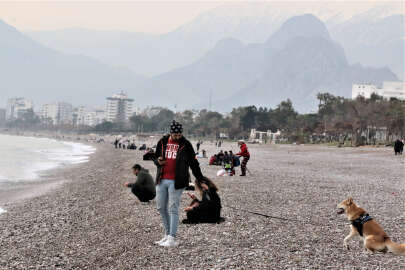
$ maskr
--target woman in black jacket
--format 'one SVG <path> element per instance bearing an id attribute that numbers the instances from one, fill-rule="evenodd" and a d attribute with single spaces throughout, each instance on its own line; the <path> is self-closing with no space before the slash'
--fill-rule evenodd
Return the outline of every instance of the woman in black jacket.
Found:
<path id="1" fill-rule="evenodd" d="M 194 194 L 188 194 L 193 200 L 189 206 L 185 210 L 187 213 L 187 219 L 183 220 L 183 223 L 189 223 L 187 224 L 196 223 L 218 223 L 221 219 L 220 215 L 221 207 L 221 202 L 220 198 L 217 193 L 218 189 L 214 183 L 209 179 L 205 177 L 200 181 L 196 180 L 196 189 L 200 192 L 202 200 L 197 200 Z"/>

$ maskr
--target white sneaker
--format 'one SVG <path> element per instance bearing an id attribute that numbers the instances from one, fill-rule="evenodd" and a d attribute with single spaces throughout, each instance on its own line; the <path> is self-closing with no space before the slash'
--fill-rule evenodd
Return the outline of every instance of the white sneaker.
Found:
<path id="1" fill-rule="evenodd" d="M 164 238 L 161 239 L 161 240 L 154 242 L 154 244 L 159 245 L 165 242 L 166 242 L 166 241 L 168 237 L 168 235 L 165 235 Z"/>
<path id="2" fill-rule="evenodd" d="M 178 245 L 178 243 L 174 237 L 169 235 L 170 236 L 168 236 L 166 241 L 158 245 L 165 247 L 174 247 Z"/>

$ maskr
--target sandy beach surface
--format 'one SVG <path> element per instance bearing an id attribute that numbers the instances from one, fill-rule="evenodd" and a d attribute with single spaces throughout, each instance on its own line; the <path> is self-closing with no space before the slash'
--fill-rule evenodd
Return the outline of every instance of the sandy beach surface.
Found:
<path id="1" fill-rule="evenodd" d="M 130 168 L 137 161 L 156 174 L 153 163 L 141 160 L 142 150 L 115 150 L 111 144 L 98 144 L 96 153 L 92 155 L 89 162 L 51 171 L 47 176 L 51 183 L 57 183 L 45 193 L 38 190 L 34 197 L 28 196 L 4 207 L 8 211 L 0 215 L 0 269 L 342 269 L 405 269 L 405 258 L 388 253 L 365 254 L 357 239 L 350 242 L 351 250 L 343 250 L 343 240 L 350 230 L 346 216 L 336 214 L 336 204 L 350 196 L 374 218 L 381 224 L 393 241 L 405 243 L 405 156 L 394 156 L 392 148 L 343 148 L 302 145 L 248 145 L 252 156 L 247 166 L 251 173 L 246 177 L 228 177 L 216 177 L 218 166 L 208 166 L 208 159 L 200 159 L 203 173 L 218 184 L 223 205 L 222 215 L 227 219 L 221 224 L 179 225 L 178 235 L 180 246 L 170 249 L 152 245 L 163 236 L 160 218 L 155 207 L 155 201 L 148 205 L 141 204 L 122 183 L 135 180 Z M 213 144 L 205 141 L 201 148 L 206 149 L 209 156 L 217 150 Z M 244 210 L 290 219 L 290 221 L 269 218 L 249 213 Z M 237 151 L 236 143 L 224 143 L 220 149 Z M 181 210 L 190 202 L 188 196 L 183 192 Z M 186 217 L 181 211 L 180 220 Z"/>

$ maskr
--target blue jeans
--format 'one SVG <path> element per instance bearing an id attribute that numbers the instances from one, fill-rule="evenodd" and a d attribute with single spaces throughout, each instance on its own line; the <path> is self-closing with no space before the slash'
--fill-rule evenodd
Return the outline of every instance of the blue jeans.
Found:
<path id="1" fill-rule="evenodd" d="M 180 202 L 181 196 L 184 189 L 175 189 L 174 184 L 175 181 L 173 180 L 162 179 L 159 185 L 156 186 L 156 194 L 157 208 L 162 218 L 163 223 L 165 230 L 165 234 L 175 237 L 176 236 L 179 219 L 179 215 L 178 213 Z"/>

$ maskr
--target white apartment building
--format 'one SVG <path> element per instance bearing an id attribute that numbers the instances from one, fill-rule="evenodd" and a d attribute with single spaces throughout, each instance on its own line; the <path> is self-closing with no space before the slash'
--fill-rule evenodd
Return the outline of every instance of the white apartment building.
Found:
<path id="1" fill-rule="evenodd" d="M 86 115 L 89 111 L 86 107 L 82 106 L 79 106 L 75 111 L 75 112 L 77 116 L 76 120 L 76 124 L 77 126 L 81 126 L 85 125 L 85 121 Z"/>
<path id="2" fill-rule="evenodd" d="M 405 100 L 405 83 L 396 81 L 385 81 L 380 89 L 377 85 L 367 84 L 352 84 L 352 99 L 359 97 L 357 96 L 362 96 L 367 99 L 374 93 L 386 99 L 395 98 Z"/>
<path id="3" fill-rule="evenodd" d="M 353 84 L 352 87 L 352 99 L 356 99 L 358 96 L 362 96 L 367 99 L 369 99 L 373 93 L 378 93 L 377 88 L 375 85 L 369 84 Z"/>
<path id="4" fill-rule="evenodd" d="M 51 120 L 52 124 L 55 125 L 63 125 L 72 124 L 73 122 L 73 107 L 71 104 L 64 102 L 55 102 L 57 103 L 45 104 L 42 106 L 41 117 L 43 119 L 47 119 Z"/>
<path id="5" fill-rule="evenodd" d="M 113 95 L 112 97 L 107 97 L 105 116 L 106 120 L 110 122 L 127 122 L 129 119 L 133 114 L 133 104 L 134 100 L 127 97 L 127 95 L 122 92 L 121 93 Z"/>
<path id="6" fill-rule="evenodd" d="M 23 98 L 11 98 L 13 99 L 8 99 L 7 103 L 6 112 L 6 119 L 9 120 L 20 118 L 23 114 L 25 112 L 30 109 L 33 109 L 33 102 L 30 100 Z"/>
<path id="7" fill-rule="evenodd" d="M 405 100 L 405 84 L 404 82 L 396 81 L 385 81 L 384 83 L 383 81 L 382 91 L 381 95 L 386 99 L 395 98 L 403 100 Z"/>
<path id="8" fill-rule="evenodd" d="M 105 114 L 104 110 L 95 110 L 87 113 L 85 116 L 84 122 L 86 126 L 95 126 L 102 123 L 105 119 Z"/>

